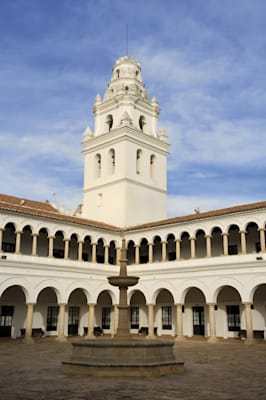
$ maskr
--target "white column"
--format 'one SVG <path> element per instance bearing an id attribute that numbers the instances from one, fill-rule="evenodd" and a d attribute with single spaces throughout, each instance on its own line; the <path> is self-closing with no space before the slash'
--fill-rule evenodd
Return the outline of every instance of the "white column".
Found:
<path id="1" fill-rule="evenodd" d="M 148 262 L 151 263 L 153 262 L 153 243 L 149 243 L 148 246 L 148 251 L 149 249 L 148 254 Z"/>
<path id="2" fill-rule="evenodd" d="M 37 233 L 33 233 L 32 236 L 32 256 L 36 256 L 37 254 L 37 239 L 39 235 Z"/>
<path id="3" fill-rule="evenodd" d="M 180 240 L 178 239 L 176 239 L 176 260 L 180 260 Z"/>
<path id="4" fill-rule="evenodd" d="M 196 239 L 192 237 L 188 240 L 190 240 L 191 248 L 191 258 L 194 259 L 196 254 L 194 253 L 196 253 L 195 250 L 195 243 Z"/>
<path id="5" fill-rule="evenodd" d="M 211 240 L 212 236 L 208 235 L 205 236 L 206 240 L 206 255 L 209 259 L 212 256 L 211 251 Z"/>
<path id="6" fill-rule="evenodd" d="M 27 303 L 27 308 L 26 325 L 25 336 L 24 341 L 28 343 L 29 343 L 33 342 L 32 335 L 33 316 L 34 304 L 35 303 Z"/>
<path id="7" fill-rule="evenodd" d="M 140 247 L 141 246 L 137 245 L 135 247 L 135 263 L 138 264 L 140 263 Z"/>
<path id="8" fill-rule="evenodd" d="M 17 231 L 16 234 L 16 243 L 15 254 L 20 254 L 21 252 L 21 236 L 22 232 L 21 231 Z"/>
<path id="9" fill-rule="evenodd" d="M 162 260 L 163 262 L 167 261 L 167 256 L 166 252 L 167 248 L 166 245 L 166 241 L 162 241 Z"/>
<path id="10" fill-rule="evenodd" d="M 108 264 L 109 258 L 109 247 L 110 246 L 106 245 L 104 247 L 104 264 Z"/>
<path id="11" fill-rule="evenodd" d="M 70 239 L 64 239 L 64 259 L 68 259 L 69 257 L 69 245 Z"/>
<path id="12" fill-rule="evenodd" d="M 83 245 L 83 241 L 78 241 L 78 261 L 82 261 Z"/>
<path id="13" fill-rule="evenodd" d="M 251 312 L 251 303 L 249 302 L 244 302 L 245 311 L 246 329 L 246 342 L 251 342 L 254 340 L 253 331 L 253 324 Z"/>
<path id="14" fill-rule="evenodd" d="M 3 236 L 4 229 L 2 228 L 0 228 L 0 253 L 2 250 Z"/>
<path id="15" fill-rule="evenodd" d="M 261 252 L 265 252 L 265 230 L 264 228 L 260 228 L 259 230 L 260 234 L 260 242 Z"/>
<path id="16" fill-rule="evenodd" d="M 153 338 L 154 336 L 154 306 L 153 304 L 149 304 L 148 307 L 148 336 L 149 338 Z"/>
<path id="17" fill-rule="evenodd" d="M 95 263 L 96 263 L 96 243 L 92 243 L 92 262 Z"/>
<path id="18" fill-rule="evenodd" d="M 59 303 L 59 310 L 58 327 L 58 335 L 57 340 L 60 341 L 66 341 L 66 338 L 64 334 L 65 318 L 65 311 L 66 305 L 65 303 L 61 303 L 60 305 Z"/>
<path id="19" fill-rule="evenodd" d="M 53 257 L 53 250 L 54 238 L 55 237 L 52 236 L 48 237 L 49 241 L 49 244 L 48 257 L 51 258 Z"/>
<path id="20" fill-rule="evenodd" d="M 177 335 L 175 339 L 176 341 L 180 341 L 184 340 L 183 331 L 183 321 L 182 308 L 182 304 L 176 304 L 176 315 L 177 325 L 177 329 L 176 331 Z"/>
<path id="21" fill-rule="evenodd" d="M 228 233 L 222 233 L 223 239 L 223 248 L 224 256 L 228 256 L 228 235 L 229 237 Z"/>
<path id="22" fill-rule="evenodd" d="M 246 231 L 240 231 L 241 239 L 241 252 L 243 255 L 246 254 Z"/>
<path id="23" fill-rule="evenodd" d="M 216 334 L 216 328 L 215 311 L 215 304 L 213 303 L 208 303 L 209 319 L 209 324 L 210 334 L 208 338 L 208 342 L 215 342 L 217 341 Z"/>

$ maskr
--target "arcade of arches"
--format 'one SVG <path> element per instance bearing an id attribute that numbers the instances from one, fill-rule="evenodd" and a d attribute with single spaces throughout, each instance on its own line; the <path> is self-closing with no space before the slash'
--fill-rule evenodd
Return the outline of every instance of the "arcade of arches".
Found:
<path id="1" fill-rule="evenodd" d="M 242 231 L 237 225 L 231 224 L 228 230 L 224 232 L 218 227 L 213 227 L 210 232 L 204 232 L 201 228 L 196 232 L 195 236 L 191 236 L 188 232 L 181 232 L 175 235 L 169 232 L 164 241 L 160 236 L 155 236 L 150 243 L 146 238 L 142 238 L 136 243 L 128 238 L 127 251 L 128 264 L 140 264 L 156 262 L 176 261 L 197 258 L 227 256 L 239 254 L 247 254 L 252 253 L 265 252 L 266 245 L 265 226 L 260 227 L 254 222 L 249 222 Z M 81 239 L 74 231 L 68 238 L 64 235 L 63 230 L 57 230 L 53 235 L 49 235 L 47 228 L 41 228 L 35 233 L 31 226 L 27 225 L 20 230 L 16 229 L 15 223 L 10 222 L 0 229 L 0 250 L 6 253 L 22 254 L 43 257 L 51 257 L 108 264 L 117 264 L 119 259 L 119 248 L 115 240 L 107 241 L 103 238 L 98 239 L 97 242 L 93 242 L 91 235 L 85 235 Z"/>
<path id="2" fill-rule="evenodd" d="M 212 303 L 206 303 L 206 297 L 203 291 L 196 287 L 189 287 L 184 289 L 182 294 L 183 302 L 175 304 L 173 293 L 163 288 L 152 294 L 154 302 L 147 304 L 146 298 L 151 297 L 139 290 L 132 291 L 129 296 L 130 318 L 130 329 L 132 334 L 146 334 L 150 337 L 165 335 L 170 335 L 181 341 L 184 337 L 201 336 L 206 337 L 210 341 L 214 341 L 218 338 L 236 338 L 245 337 L 249 342 L 256 338 L 264 338 L 266 321 L 266 282 L 253 288 L 250 294 L 250 302 L 244 302 L 238 290 L 232 286 L 223 286 L 216 289 Z M 25 334 L 25 340 L 31 340 L 33 330 L 40 331 L 46 336 L 57 336 L 59 340 L 65 340 L 66 336 L 78 335 L 92 338 L 100 333 L 111 335 L 115 333 L 117 325 L 117 307 L 113 293 L 107 289 L 98 293 L 96 303 L 89 302 L 90 295 L 85 289 L 77 288 L 72 291 L 65 302 L 60 302 L 62 295 L 59 288 L 51 287 L 46 287 L 34 296 L 25 288 L 19 285 L 14 285 L 6 288 L 1 294 L 0 301 L 1 306 L 0 327 L 0 336 L 17 338 Z"/>

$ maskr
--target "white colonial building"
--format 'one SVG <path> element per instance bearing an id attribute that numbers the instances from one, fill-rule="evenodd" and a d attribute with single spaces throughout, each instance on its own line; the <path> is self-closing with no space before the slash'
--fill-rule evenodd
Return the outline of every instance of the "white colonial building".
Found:
<path id="1" fill-rule="evenodd" d="M 106 278 L 119 272 L 118 266 L 121 241 L 125 237 L 127 245 L 128 273 L 140 276 L 139 284 L 129 290 L 130 328 L 132 333 L 145 333 L 148 337 L 170 335 L 181 341 L 185 337 L 202 336 L 213 342 L 218 338 L 244 338 L 248 341 L 264 337 L 266 321 L 266 256 L 265 252 L 266 202 L 262 202 L 170 219 L 166 218 L 167 200 L 166 177 L 168 142 L 166 132 L 157 128 L 159 106 L 155 97 L 150 101 L 142 81 L 140 64 L 128 56 L 116 60 L 108 87 L 102 100 L 98 94 L 94 103 L 95 128 L 93 133 L 87 127 L 83 139 L 84 169 L 84 196 L 80 214 L 73 216 L 63 214 L 50 204 L 0 194 L 0 335 L 14 338 L 23 336 L 27 341 L 34 335 L 56 336 L 63 341 L 67 336 L 78 335 L 92 337 L 100 332 L 112 335 L 117 327 L 118 290 L 110 286 Z"/>

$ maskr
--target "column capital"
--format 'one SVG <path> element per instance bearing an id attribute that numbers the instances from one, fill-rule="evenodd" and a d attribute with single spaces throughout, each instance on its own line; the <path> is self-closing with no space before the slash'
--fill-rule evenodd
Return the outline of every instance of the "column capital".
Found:
<path id="1" fill-rule="evenodd" d="M 16 233 L 14 234 L 22 234 L 24 232 L 20 230 L 18 230 L 14 232 Z"/>
<path id="2" fill-rule="evenodd" d="M 265 232 L 266 230 L 265 228 L 258 228 L 257 231 L 261 231 Z"/>
<path id="3" fill-rule="evenodd" d="M 39 235 L 39 233 L 35 233 L 35 232 L 30 235 L 33 237 L 38 237 Z"/>
<path id="4" fill-rule="evenodd" d="M 181 239 L 177 238 L 178 239 L 175 239 L 176 244 L 178 241 L 180 244 L 181 240 Z"/>
<path id="5" fill-rule="evenodd" d="M 133 247 L 138 248 L 142 247 L 138 244 L 137 244 Z"/>
<path id="6" fill-rule="evenodd" d="M 227 232 L 222 232 L 221 235 L 227 237 L 229 237 L 229 233 Z"/>
<path id="7" fill-rule="evenodd" d="M 212 239 L 214 237 L 211 235 L 207 234 L 203 237 L 207 239 L 208 238 Z"/>
<path id="8" fill-rule="evenodd" d="M 240 230 L 239 233 L 242 234 L 246 234 L 248 232 L 244 230 Z"/>
<path id="9" fill-rule="evenodd" d="M 196 237 L 189 237 L 189 241 L 196 241 Z"/>
<path id="10" fill-rule="evenodd" d="M 66 242 L 70 242 L 72 240 L 69 238 L 64 238 L 63 241 Z"/>
<path id="11" fill-rule="evenodd" d="M 81 243 L 82 245 L 84 242 L 84 240 L 80 240 L 76 242 L 79 244 Z"/>
<path id="12" fill-rule="evenodd" d="M 251 306 L 253 303 L 254 302 L 244 301 L 240 304 L 246 305 L 244 306 L 248 305 L 246 306 Z"/>
<path id="13" fill-rule="evenodd" d="M 53 235 L 49 236 L 48 235 L 48 239 L 55 239 L 55 236 L 51 236 Z"/>

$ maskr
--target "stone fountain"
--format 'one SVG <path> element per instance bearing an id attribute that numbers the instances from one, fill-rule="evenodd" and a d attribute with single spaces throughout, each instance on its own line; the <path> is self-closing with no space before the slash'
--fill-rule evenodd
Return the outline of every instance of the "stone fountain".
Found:
<path id="1" fill-rule="evenodd" d="M 184 371 L 184 363 L 176 361 L 173 349 L 174 344 L 174 340 L 165 340 L 133 337 L 130 333 L 129 328 L 129 307 L 127 303 L 127 290 L 129 286 L 134 286 L 138 283 L 139 277 L 127 275 L 127 264 L 125 239 L 122 242 L 120 265 L 120 274 L 116 276 L 112 276 L 107 278 L 110 284 L 119 288 L 118 323 L 117 331 L 113 338 L 107 338 L 101 337 L 93 339 L 86 339 L 72 343 L 73 351 L 70 359 L 62 363 L 63 371 L 70 374 L 82 374 L 92 376 L 128 377 L 133 376 L 149 377 L 166 375 L 179 373 Z"/>

